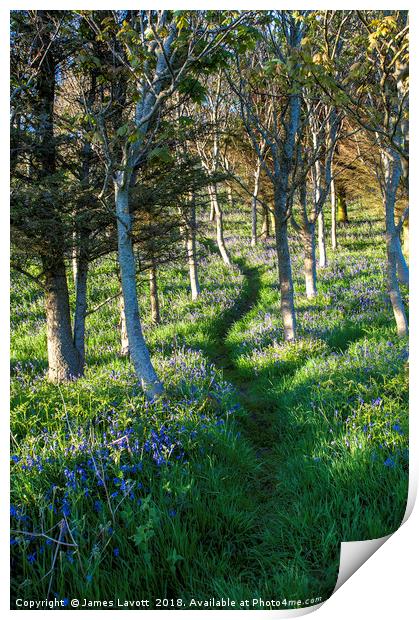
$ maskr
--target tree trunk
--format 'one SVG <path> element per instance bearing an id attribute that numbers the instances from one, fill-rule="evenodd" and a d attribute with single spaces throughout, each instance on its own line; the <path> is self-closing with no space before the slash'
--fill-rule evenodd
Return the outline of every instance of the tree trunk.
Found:
<path id="1" fill-rule="evenodd" d="M 76 297 L 74 319 L 74 334 L 73 339 L 75 347 L 79 354 L 81 367 L 84 367 L 85 359 L 85 327 L 87 308 L 87 287 L 88 263 L 86 260 L 78 259 L 76 267 Z"/>
<path id="2" fill-rule="evenodd" d="M 269 212 L 267 207 L 263 206 L 262 224 L 261 233 L 261 239 L 265 242 L 270 235 L 270 225 Z"/>
<path id="3" fill-rule="evenodd" d="M 212 222 L 215 220 L 215 212 L 214 205 L 213 201 L 211 197 L 211 190 L 209 190 L 210 198 L 210 206 L 209 221 Z"/>
<path id="4" fill-rule="evenodd" d="M 337 219 L 338 224 L 345 224 L 349 223 L 347 208 L 346 198 L 343 193 L 336 190 L 336 197 Z"/>
<path id="5" fill-rule="evenodd" d="M 385 176 L 384 201 L 386 224 L 387 275 L 387 285 L 390 299 L 396 323 L 398 336 L 402 337 L 408 334 L 408 325 L 403 302 L 400 291 L 397 275 L 397 261 L 398 247 L 400 243 L 394 220 L 394 212 L 397 188 L 399 184 L 401 171 L 399 162 L 395 154 L 392 159 L 389 154 L 385 152 L 382 155 Z"/>
<path id="6" fill-rule="evenodd" d="M 153 258 L 152 264 L 149 270 L 150 301 L 151 311 L 151 320 L 154 325 L 160 324 L 160 312 L 158 294 L 157 275 L 157 271 L 155 261 Z"/>
<path id="7" fill-rule="evenodd" d="M 331 200 L 331 241 L 332 249 L 335 250 L 337 249 L 337 244 L 336 221 L 336 200 L 335 183 L 332 177 L 330 184 Z"/>
<path id="8" fill-rule="evenodd" d="M 82 366 L 79 354 L 73 341 L 67 280 L 64 260 L 61 256 L 53 266 L 49 265 L 45 270 L 46 304 L 47 332 L 48 364 L 49 364 L 48 377 L 51 382 L 58 383 L 72 380 L 82 375 Z"/>
<path id="9" fill-rule="evenodd" d="M 229 183 L 227 186 L 227 197 L 229 206 L 233 211 L 234 207 L 234 203 L 232 187 Z"/>
<path id="10" fill-rule="evenodd" d="M 223 213 L 218 200 L 217 189 L 216 185 L 210 185 L 209 190 L 211 203 L 215 214 L 216 228 L 217 244 L 222 258 L 224 263 L 230 266 L 231 264 L 230 258 L 226 248 L 224 239 L 223 222 Z"/>
<path id="11" fill-rule="evenodd" d="M 136 285 L 136 264 L 131 235 L 132 225 L 132 220 L 129 210 L 128 188 L 121 187 L 115 182 L 115 200 L 117 220 L 118 240 L 118 254 L 125 311 L 126 325 L 128 337 L 130 355 L 134 365 L 137 376 L 145 393 L 152 398 L 163 392 L 163 385 L 158 378 L 151 361 L 149 352 L 144 339 L 140 318 Z"/>
<path id="12" fill-rule="evenodd" d="M 319 267 L 324 268 L 327 264 L 326 246 L 325 239 L 325 234 L 324 217 L 323 210 L 321 210 L 318 216 L 318 234 L 319 256 Z"/>
<path id="13" fill-rule="evenodd" d="M 286 341 L 294 340 L 296 336 L 296 320 L 294 304 L 294 296 L 290 255 L 288 242 L 287 219 L 276 216 L 276 246 L 278 261 L 278 270 L 281 299 L 280 303 L 281 307 L 281 313 L 284 330 L 284 337 Z"/>
<path id="14" fill-rule="evenodd" d="M 314 298 L 317 294 L 317 279 L 316 268 L 315 245 L 315 228 L 314 224 L 309 224 L 303 232 L 304 256 L 304 270 L 306 291 L 306 295 L 308 299 Z"/>
<path id="15" fill-rule="evenodd" d="M 259 186 L 261 167 L 261 162 L 258 156 L 254 177 L 254 188 L 252 197 L 251 216 L 251 245 L 255 247 L 257 240 L 257 202 L 259 190 Z"/>
<path id="16" fill-rule="evenodd" d="M 198 274 L 198 268 L 196 252 L 196 216 L 195 197 L 192 195 L 191 199 L 188 222 L 186 232 L 186 245 L 188 262 L 190 281 L 192 300 L 196 300 L 200 293 L 200 288 Z"/>
<path id="17" fill-rule="evenodd" d="M 77 232 L 75 229 L 72 234 L 73 241 L 72 256 L 72 269 L 73 281 L 75 288 L 77 287 L 78 267 L 78 237 Z M 76 214 L 74 214 L 75 218 Z"/>
<path id="18" fill-rule="evenodd" d="M 271 229 L 271 230 L 275 231 L 275 225 L 276 227 L 275 220 L 275 215 L 273 210 L 269 210 L 270 225 Z"/>
<path id="19" fill-rule="evenodd" d="M 127 330 L 126 325 L 125 311 L 123 294 L 121 289 L 121 293 L 119 297 L 119 306 L 120 318 L 119 322 L 120 340 L 120 357 L 127 357 L 129 354 L 129 346 Z"/>

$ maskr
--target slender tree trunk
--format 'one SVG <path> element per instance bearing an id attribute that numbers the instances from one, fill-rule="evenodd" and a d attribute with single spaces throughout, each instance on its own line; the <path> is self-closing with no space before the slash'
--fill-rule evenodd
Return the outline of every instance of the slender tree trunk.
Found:
<path id="1" fill-rule="evenodd" d="M 234 208 L 234 204 L 233 193 L 232 188 L 230 184 L 227 184 L 227 193 L 228 203 L 231 209 L 233 210 Z"/>
<path id="2" fill-rule="evenodd" d="M 281 298 L 280 302 L 281 308 L 281 313 L 284 330 L 284 337 L 286 341 L 294 340 L 296 336 L 296 319 L 294 303 L 294 295 L 292 275 L 288 239 L 287 220 L 276 216 L 276 246 L 278 261 L 278 270 Z"/>
<path id="3" fill-rule="evenodd" d="M 337 243 L 336 220 L 336 200 L 335 183 L 332 177 L 330 184 L 331 202 L 331 241 L 332 249 L 335 250 L 337 249 Z"/>
<path id="4" fill-rule="evenodd" d="M 272 231 L 275 231 L 275 225 L 276 227 L 275 220 L 275 214 L 273 210 L 269 210 L 270 226 Z"/>
<path id="5" fill-rule="evenodd" d="M 317 294 L 317 278 L 316 267 L 315 244 L 315 225 L 313 223 L 307 225 L 303 232 L 304 260 L 304 270 L 306 291 L 306 295 L 308 299 L 314 298 Z"/>
<path id="6" fill-rule="evenodd" d="M 336 197 L 337 219 L 338 224 L 345 224 L 349 223 L 348 215 L 346 198 L 344 194 L 335 189 Z"/>
<path id="7" fill-rule="evenodd" d="M 270 235 L 270 221 L 268 208 L 265 206 L 263 206 L 262 222 L 261 233 L 261 239 L 265 242 Z"/>
<path id="8" fill-rule="evenodd" d="M 149 283 L 150 295 L 151 317 L 152 323 L 155 325 L 160 324 L 160 312 L 158 295 L 157 274 L 156 264 L 154 258 L 153 258 L 151 266 L 149 270 Z"/>
<path id="9" fill-rule="evenodd" d="M 255 171 L 254 176 L 254 188 L 252 197 L 251 216 L 251 245 L 255 246 L 257 242 L 257 202 L 259 190 L 260 175 L 261 169 L 261 165 L 260 158 L 258 157 Z"/>
<path id="10" fill-rule="evenodd" d="M 327 259 L 325 237 L 325 232 L 324 217 L 323 210 L 321 210 L 318 216 L 318 234 L 319 256 L 319 267 L 324 268 L 327 264 Z"/>
<path id="11" fill-rule="evenodd" d="M 120 318 L 119 322 L 120 338 L 120 357 L 127 357 L 129 354 L 129 345 L 127 329 L 126 325 L 125 310 L 123 293 L 121 287 L 121 293 L 119 297 L 119 308 Z"/>
<path id="12" fill-rule="evenodd" d="M 48 377 L 51 382 L 58 383 L 72 380 L 82 375 L 82 366 L 80 356 L 74 344 L 72 332 L 68 288 L 64 261 L 62 257 L 57 259 L 53 265 L 49 265 L 45 270 L 46 302 L 47 334 L 48 362 L 49 366 Z"/>
<path id="13" fill-rule="evenodd" d="M 396 323 L 398 336 L 402 337 L 408 334 L 408 324 L 403 302 L 400 291 L 397 275 L 397 263 L 398 247 L 400 244 L 397 231 L 394 220 L 394 212 L 397 188 L 399 184 L 401 169 L 396 155 L 393 156 L 393 161 L 389 154 L 385 152 L 382 155 L 385 178 L 384 196 L 383 197 L 384 201 L 386 224 L 387 275 L 387 285 L 390 299 Z"/>
<path id="14" fill-rule="evenodd" d="M 196 213 L 195 198 L 192 194 L 190 205 L 188 222 L 186 232 L 186 245 L 188 262 L 190 281 L 192 300 L 196 300 L 200 293 L 200 288 L 198 274 L 198 267 L 196 251 Z"/>
<path id="15" fill-rule="evenodd" d="M 210 185 L 209 190 L 211 203 L 215 213 L 216 229 L 217 244 L 222 258 L 224 263 L 230 266 L 231 264 L 230 258 L 226 247 L 224 239 L 223 222 L 223 213 L 219 203 L 216 185 Z"/>
<path id="16" fill-rule="evenodd" d="M 75 346 L 80 358 L 80 363 L 83 368 L 85 361 L 85 327 L 87 308 L 87 288 L 88 266 L 87 260 L 79 259 L 76 266 L 76 297 L 74 319 L 74 334 L 73 338 Z"/>
<path id="17" fill-rule="evenodd" d="M 115 199 L 118 235 L 118 251 L 121 280 L 123 294 L 130 355 L 135 367 L 136 374 L 146 394 L 152 398 L 163 392 L 163 385 L 158 378 L 151 361 L 149 352 L 144 339 L 140 318 L 136 285 L 136 264 L 131 235 L 132 227 L 132 221 L 129 209 L 128 187 L 121 187 L 115 182 Z"/>
<path id="18" fill-rule="evenodd" d="M 73 230 L 72 236 L 73 240 L 72 257 L 72 269 L 73 281 L 75 288 L 77 287 L 78 267 L 78 263 L 79 259 L 78 254 L 78 235 L 76 230 Z M 76 218 L 76 213 L 72 215 Z"/>
<path id="19" fill-rule="evenodd" d="M 210 208 L 209 217 L 209 221 L 212 222 L 215 220 L 215 212 L 214 203 L 211 197 L 211 190 L 209 190 L 210 200 Z"/>

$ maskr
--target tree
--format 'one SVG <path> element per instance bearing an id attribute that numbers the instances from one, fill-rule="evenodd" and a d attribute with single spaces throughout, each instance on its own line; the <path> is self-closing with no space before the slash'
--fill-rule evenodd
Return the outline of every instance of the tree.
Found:
<path id="1" fill-rule="evenodd" d="M 104 120 L 105 106 L 95 117 L 107 164 L 107 175 L 113 182 L 118 235 L 118 253 L 130 354 L 139 380 L 146 394 L 152 398 L 163 392 L 163 386 L 154 369 L 142 332 L 136 287 L 136 268 L 132 237 L 132 217 L 130 211 L 130 188 L 134 182 L 140 162 L 146 158 L 150 143 L 159 125 L 161 111 L 165 102 L 178 90 L 186 92 L 191 88 L 188 72 L 194 67 L 196 71 L 216 52 L 235 25 L 242 20 L 242 16 L 234 16 L 220 24 L 204 24 L 205 14 L 201 12 L 141 11 L 130 11 L 125 15 L 114 13 L 113 20 L 107 18 L 98 23 L 97 15 L 85 12 L 85 18 L 96 35 L 107 44 L 120 71 L 129 75 L 130 95 L 134 105 L 129 108 L 124 124 L 118 129 L 122 156 L 118 161 L 110 148 Z"/>
<path id="2" fill-rule="evenodd" d="M 292 224 L 299 234 L 304 249 L 304 270 L 307 298 L 314 298 L 317 293 L 317 285 L 315 239 L 315 225 L 318 220 L 319 266 L 323 268 L 326 264 L 326 253 L 324 229 L 323 209 L 328 196 L 332 180 L 332 161 L 340 124 L 340 119 L 334 108 L 328 106 L 319 98 L 317 93 L 311 92 L 306 87 L 304 97 L 302 132 L 306 134 L 304 139 L 300 139 L 299 148 L 298 163 L 295 182 L 300 186 L 299 215 L 299 223 L 292 213 L 291 220 Z M 310 171 L 312 188 L 311 199 L 307 200 L 306 180 Z"/>
<path id="3" fill-rule="evenodd" d="M 279 282 L 281 297 L 280 301 L 285 340 L 293 340 L 296 335 L 296 319 L 294 303 L 294 294 L 288 238 L 288 223 L 292 210 L 293 197 L 295 189 L 292 185 L 292 172 L 296 158 L 296 145 L 300 122 L 301 100 L 301 89 L 298 78 L 300 68 L 297 53 L 300 48 L 305 29 L 302 15 L 275 11 L 266 13 L 266 23 L 263 19 L 262 38 L 251 61 L 236 55 L 236 67 L 237 79 L 230 78 L 230 83 L 239 100 L 243 122 L 261 163 L 273 187 L 275 222 L 275 232 Z M 262 138 L 270 155 L 266 157 L 260 148 Z"/>
<path id="4" fill-rule="evenodd" d="M 408 70 L 408 15 L 406 11 L 365 11 L 347 12 L 325 11 L 314 25 L 322 42 L 321 51 L 315 59 L 306 57 L 305 62 L 311 66 L 314 78 L 333 103 L 346 113 L 356 124 L 372 136 L 379 147 L 382 169 L 380 173 L 386 222 L 387 258 L 387 285 L 399 336 L 404 336 L 408 330 L 406 315 L 397 277 L 397 264 L 402 262 L 400 234 L 403 223 L 408 214 L 408 206 L 396 224 L 395 219 L 395 201 L 400 180 L 407 184 L 408 174 L 408 111 L 409 93 Z M 332 52 L 343 40 L 343 36 L 351 38 L 351 45 L 345 46 L 345 54 L 338 56 Z"/>
<path id="5" fill-rule="evenodd" d="M 16 38 L 15 57 L 12 66 L 14 93 L 18 90 L 19 96 L 12 114 L 12 146 L 15 150 L 13 166 L 11 212 L 12 240 L 15 246 L 15 254 L 20 251 L 20 256 L 14 264 L 16 268 L 22 270 L 22 265 L 17 262 L 24 256 L 37 259 L 40 270 L 35 278 L 44 290 L 47 322 L 47 332 L 49 379 L 54 382 L 66 381 L 78 377 L 83 371 L 83 354 L 79 349 L 80 341 L 76 332 L 73 337 L 66 272 L 65 253 L 68 243 L 68 233 L 71 226 L 71 205 L 73 201 L 66 183 L 66 173 L 60 160 L 60 139 L 56 121 L 56 95 L 58 66 L 69 51 L 63 47 L 63 32 L 65 17 L 62 12 L 26 11 L 12 14 L 12 29 Z M 27 47 L 35 50 L 29 77 L 21 74 L 19 62 L 25 54 Z"/>

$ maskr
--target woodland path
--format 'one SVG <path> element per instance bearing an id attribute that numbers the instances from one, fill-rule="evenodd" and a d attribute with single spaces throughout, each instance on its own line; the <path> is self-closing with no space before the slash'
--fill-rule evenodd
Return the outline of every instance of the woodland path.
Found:
<path id="1" fill-rule="evenodd" d="M 263 514 L 267 516 L 265 511 L 275 492 L 276 476 L 280 468 L 280 463 L 275 463 L 278 453 L 272 449 L 277 446 L 280 439 L 280 427 L 281 421 L 280 406 L 258 397 L 257 392 L 252 391 L 252 379 L 243 377 L 236 365 L 232 349 L 228 341 L 228 335 L 236 323 L 244 318 L 255 306 L 258 302 L 262 285 L 261 278 L 263 267 L 249 266 L 245 260 L 232 257 L 232 261 L 240 270 L 244 278 L 243 287 L 233 306 L 221 315 L 213 324 L 211 338 L 213 345 L 207 353 L 212 363 L 222 370 L 224 378 L 237 390 L 237 400 L 246 413 L 239 421 L 240 429 L 255 452 L 255 462 L 253 483 L 251 491 L 255 496 Z M 215 243 L 208 247 L 213 252 L 217 251 Z"/>

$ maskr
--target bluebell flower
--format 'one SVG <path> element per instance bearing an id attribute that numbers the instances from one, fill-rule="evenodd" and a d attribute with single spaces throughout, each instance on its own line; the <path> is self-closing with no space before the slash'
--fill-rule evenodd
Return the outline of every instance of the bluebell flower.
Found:
<path id="1" fill-rule="evenodd" d="M 28 562 L 33 565 L 36 561 L 36 553 L 34 552 L 30 554 L 27 557 Z"/>

